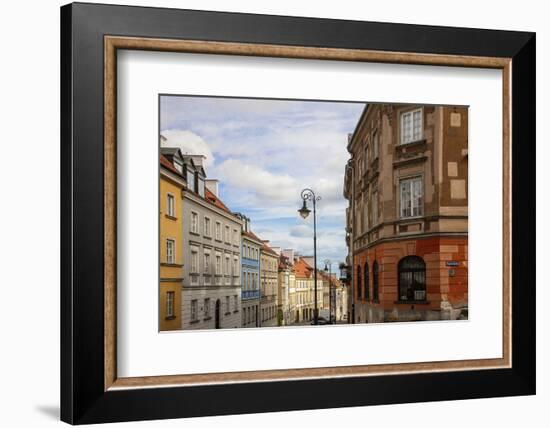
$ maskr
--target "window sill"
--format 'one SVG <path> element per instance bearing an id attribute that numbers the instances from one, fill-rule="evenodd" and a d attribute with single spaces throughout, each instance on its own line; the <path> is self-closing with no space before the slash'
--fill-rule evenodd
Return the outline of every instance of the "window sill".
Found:
<path id="1" fill-rule="evenodd" d="M 189 234 L 192 235 L 196 236 L 200 236 L 200 234 L 198 232 L 190 231 L 189 230 Z"/>
<path id="2" fill-rule="evenodd" d="M 165 217 L 171 220 L 175 220 L 174 221 L 178 219 L 176 218 L 178 217 L 167 214 L 165 214 Z"/>
<path id="3" fill-rule="evenodd" d="M 196 324 L 200 322 L 201 321 L 197 319 L 195 320 L 190 321 L 190 324 Z"/>
<path id="4" fill-rule="evenodd" d="M 231 312 L 226 312 L 224 315 L 226 316 L 231 315 Z"/>
<path id="5" fill-rule="evenodd" d="M 398 301 L 394 301 L 394 304 L 416 305 L 426 305 L 430 304 L 430 301 L 426 300 L 396 300 Z"/>
<path id="6" fill-rule="evenodd" d="M 233 313 L 237 313 L 240 311 L 238 310 L 234 310 Z"/>
<path id="7" fill-rule="evenodd" d="M 206 317 L 202 320 L 204 321 L 207 321 L 212 319 L 212 317 L 210 316 Z"/>
<path id="8" fill-rule="evenodd" d="M 174 315 L 170 315 L 172 316 L 167 316 L 166 315 L 165 320 L 167 320 L 167 321 L 176 319 L 176 316 Z"/>
<path id="9" fill-rule="evenodd" d="M 424 138 L 423 138 L 421 139 L 420 139 L 403 143 L 403 142 L 396 146 L 396 148 L 402 148 L 413 147 L 416 145 L 421 145 L 427 142 L 428 141 Z"/>

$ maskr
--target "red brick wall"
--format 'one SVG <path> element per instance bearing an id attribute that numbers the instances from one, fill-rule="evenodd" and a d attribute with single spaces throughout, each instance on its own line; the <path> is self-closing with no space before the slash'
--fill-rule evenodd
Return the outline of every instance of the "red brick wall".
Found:
<path id="1" fill-rule="evenodd" d="M 403 240 L 381 243 L 356 254 L 354 260 L 354 274 L 356 275 L 358 265 L 361 269 L 362 288 L 364 285 L 364 264 L 368 259 L 369 269 L 370 305 L 388 310 L 398 307 L 411 306 L 407 304 L 396 304 L 398 285 L 398 277 L 397 268 L 399 260 L 405 256 L 414 255 L 422 257 L 426 264 L 426 287 L 428 304 L 421 304 L 415 305 L 415 309 L 422 310 L 439 310 L 442 299 L 448 301 L 454 306 L 467 305 L 468 295 L 467 257 L 467 237 L 431 237 L 429 238 Z M 379 265 L 379 303 L 372 302 L 373 294 L 373 264 L 375 259 Z M 355 293 L 356 303 L 366 303 L 364 287 L 359 300 L 357 283 L 355 286 Z M 447 261 L 458 262 L 459 266 L 455 267 L 446 266 Z M 450 269 L 454 270 L 454 276 L 450 275 Z"/>

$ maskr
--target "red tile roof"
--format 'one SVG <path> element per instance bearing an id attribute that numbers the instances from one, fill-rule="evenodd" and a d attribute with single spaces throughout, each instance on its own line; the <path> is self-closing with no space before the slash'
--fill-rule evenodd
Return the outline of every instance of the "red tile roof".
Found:
<path id="1" fill-rule="evenodd" d="M 174 173 L 178 175 L 179 176 L 183 176 L 166 157 L 162 154 L 160 156 L 160 165 L 164 167 Z"/>
<path id="2" fill-rule="evenodd" d="M 231 214 L 233 214 L 232 213 L 226 205 L 215 195 L 207 188 L 205 188 L 205 199 L 219 208 Z"/>
<path id="3" fill-rule="evenodd" d="M 249 231 L 243 231 L 242 233 L 246 236 L 247 236 L 252 239 L 262 242 L 262 240 L 256 235 L 253 232 Z"/>
<path id="4" fill-rule="evenodd" d="M 296 277 L 309 278 L 310 278 L 312 274 L 313 268 L 308 264 L 301 258 L 299 258 L 297 262 L 294 265 L 294 269 Z"/>

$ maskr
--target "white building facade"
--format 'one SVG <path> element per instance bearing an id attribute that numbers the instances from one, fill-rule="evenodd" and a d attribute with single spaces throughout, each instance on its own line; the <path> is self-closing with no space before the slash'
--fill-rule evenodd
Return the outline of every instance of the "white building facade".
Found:
<path id="1" fill-rule="evenodd" d="M 233 214 L 218 197 L 217 180 L 207 180 L 202 164 L 203 156 L 184 155 L 184 167 L 187 171 L 188 190 L 184 192 L 182 204 L 183 216 L 183 245 L 184 269 L 182 299 L 182 329 L 200 329 L 233 328 L 241 327 L 241 287 L 240 276 L 241 260 L 240 256 L 241 240 L 241 220 Z"/>

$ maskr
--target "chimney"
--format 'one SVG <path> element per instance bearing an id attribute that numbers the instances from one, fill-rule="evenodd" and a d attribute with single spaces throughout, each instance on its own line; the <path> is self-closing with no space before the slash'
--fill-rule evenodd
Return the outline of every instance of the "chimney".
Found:
<path id="1" fill-rule="evenodd" d="M 217 197 L 219 197 L 219 180 L 215 179 L 206 179 L 205 181 L 205 185 L 207 189 L 211 192 Z"/>
<path id="2" fill-rule="evenodd" d="M 295 256 L 294 250 L 292 249 L 283 249 L 282 252 L 283 255 L 288 258 L 291 264 L 294 264 Z"/>
<path id="3" fill-rule="evenodd" d="M 186 153 L 187 156 L 191 157 L 193 161 L 197 167 L 202 167 L 204 159 L 206 159 L 206 156 L 202 155 L 188 154 Z"/>

